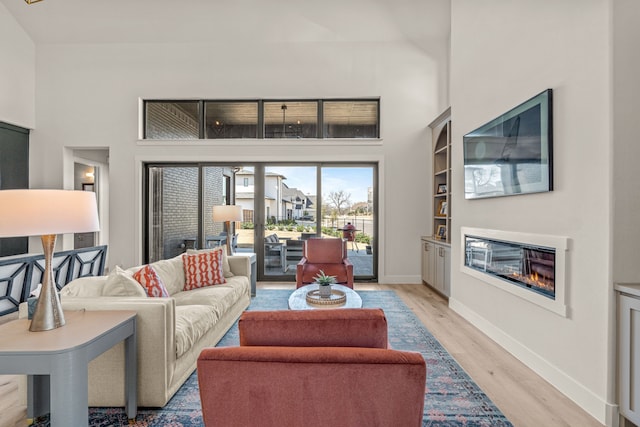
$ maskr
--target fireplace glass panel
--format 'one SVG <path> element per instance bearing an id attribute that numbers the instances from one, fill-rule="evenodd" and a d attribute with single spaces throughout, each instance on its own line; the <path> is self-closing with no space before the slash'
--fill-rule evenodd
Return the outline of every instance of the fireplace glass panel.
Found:
<path id="1" fill-rule="evenodd" d="M 513 242 L 508 242 L 470 236 L 465 236 L 465 266 L 499 278 L 515 285 L 526 288 L 555 300 L 555 249 Z"/>

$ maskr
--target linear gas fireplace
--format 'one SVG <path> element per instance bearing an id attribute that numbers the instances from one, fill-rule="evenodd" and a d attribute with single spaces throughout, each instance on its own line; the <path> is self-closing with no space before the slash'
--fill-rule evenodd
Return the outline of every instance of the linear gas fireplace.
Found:
<path id="1" fill-rule="evenodd" d="M 515 285 L 528 289 L 550 298 L 555 299 L 555 249 L 551 248 L 534 246 L 515 242 L 507 242 L 472 236 L 465 236 L 465 265 L 469 267 L 504 280 Z"/>
<path id="2" fill-rule="evenodd" d="M 564 303 L 564 284 L 565 252 L 567 248 L 567 239 L 563 237 L 535 235 L 531 234 L 467 228 L 462 227 L 462 237 L 463 259 L 461 265 L 462 271 L 479 279 L 544 307 L 566 317 L 566 307 Z"/>

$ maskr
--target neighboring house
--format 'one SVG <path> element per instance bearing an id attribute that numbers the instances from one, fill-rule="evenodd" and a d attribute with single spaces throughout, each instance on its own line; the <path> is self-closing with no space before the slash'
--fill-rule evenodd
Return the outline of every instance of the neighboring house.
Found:
<path id="1" fill-rule="evenodd" d="M 285 208 L 284 212 L 286 212 L 285 219 L 300 219 L 305 215 L 305 211 L 312 209 L 314 209 L 314 204 L 309 197 L 300 190 L 296 188 L 290 188 L 283 184 L 284 187 L 283 192 L 283 198 L 282 203 Z M 312 216 L 311 214 L 307 214 Z"/>
<path id="2" fill-rule="evenodd" d="M 311 200 L 310 196 L 305 195 L 303 192 L 295 188 L 289 188 L 284 182 L 287 178 L 283 175 L 267 171 L 265 181 L 265 217 L 268 221 L 273 218 L 277 220 L 288 219 L 300 219 L 304 214 L 305 210 L 311 209 L 314 204 Z M 250 222 L 254 222 L 254 215 L 255 181 L 254 172 L 246 169 L 242 169 L 236 173 L 236 186 L 235 190 L 236 204 L 243 206 L 244 221 Z"/>

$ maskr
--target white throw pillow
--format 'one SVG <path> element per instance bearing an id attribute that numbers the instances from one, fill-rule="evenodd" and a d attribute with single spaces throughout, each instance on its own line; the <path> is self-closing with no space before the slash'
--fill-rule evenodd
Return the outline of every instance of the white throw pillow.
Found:
<path id="1" fill-rule="evenodd" d="M 164 260 L 160 260 L 150 264 L 157 273 L 164 284 L 169 294 L 172 295 L 183 290 L 185 281 L 184 269 L 182 259 L 182 253 L 176 257 Z"/>
<path id="2" fill-rule="evenodd" d="M 147 297 L 147 294 L 145 290 L 133 277 L 130 273 L 125 271 L 117 265 L 109 274 L 103 289 L 102 296 L 124 296 Z"/>
<path id="3" fill-rule="evenodd" d="M 97 297 L 102 295 L 104 286 L 105 286 L 107 278 L 106 276 L 89 276 L 75 279 L 64 286 L 60 291 L 60 296 L 87 297 Z"/>

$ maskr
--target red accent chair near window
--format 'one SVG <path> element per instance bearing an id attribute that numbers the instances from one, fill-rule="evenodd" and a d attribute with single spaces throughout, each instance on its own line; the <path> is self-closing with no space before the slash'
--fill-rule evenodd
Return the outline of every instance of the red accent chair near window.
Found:
<path id="1" fill-rule="evenodd" d="M 297 266 L 296 276 L 297 288 L 315 282 L 314 278 L 321 270 L 327 275 L 336 276 L 336 282 L 353 289 L 353 265 L 347 257 L 346 241 L 342 239 L 327 238 L 325 239 L 312 239 L 306 240 L 303 249 L 303 257 L 300 261 Z"/>
<path id="2" fill-rule="evenodd" d="M 271 427 L 294 426 L 316 427 L 337 426 L 391 426 L 422 427 L 426 374 L 426 362 L 420 353 L 388 349 L 387 344 L 387 321 L 382 309 L 326 309 L 322 310 L 304 310 L 248 311 L 243 313 L 239 321 L 240 346 L 203 349 L 198 359 L 197 371 L 204 424 L 209 427 L 250 426 Z"/>

